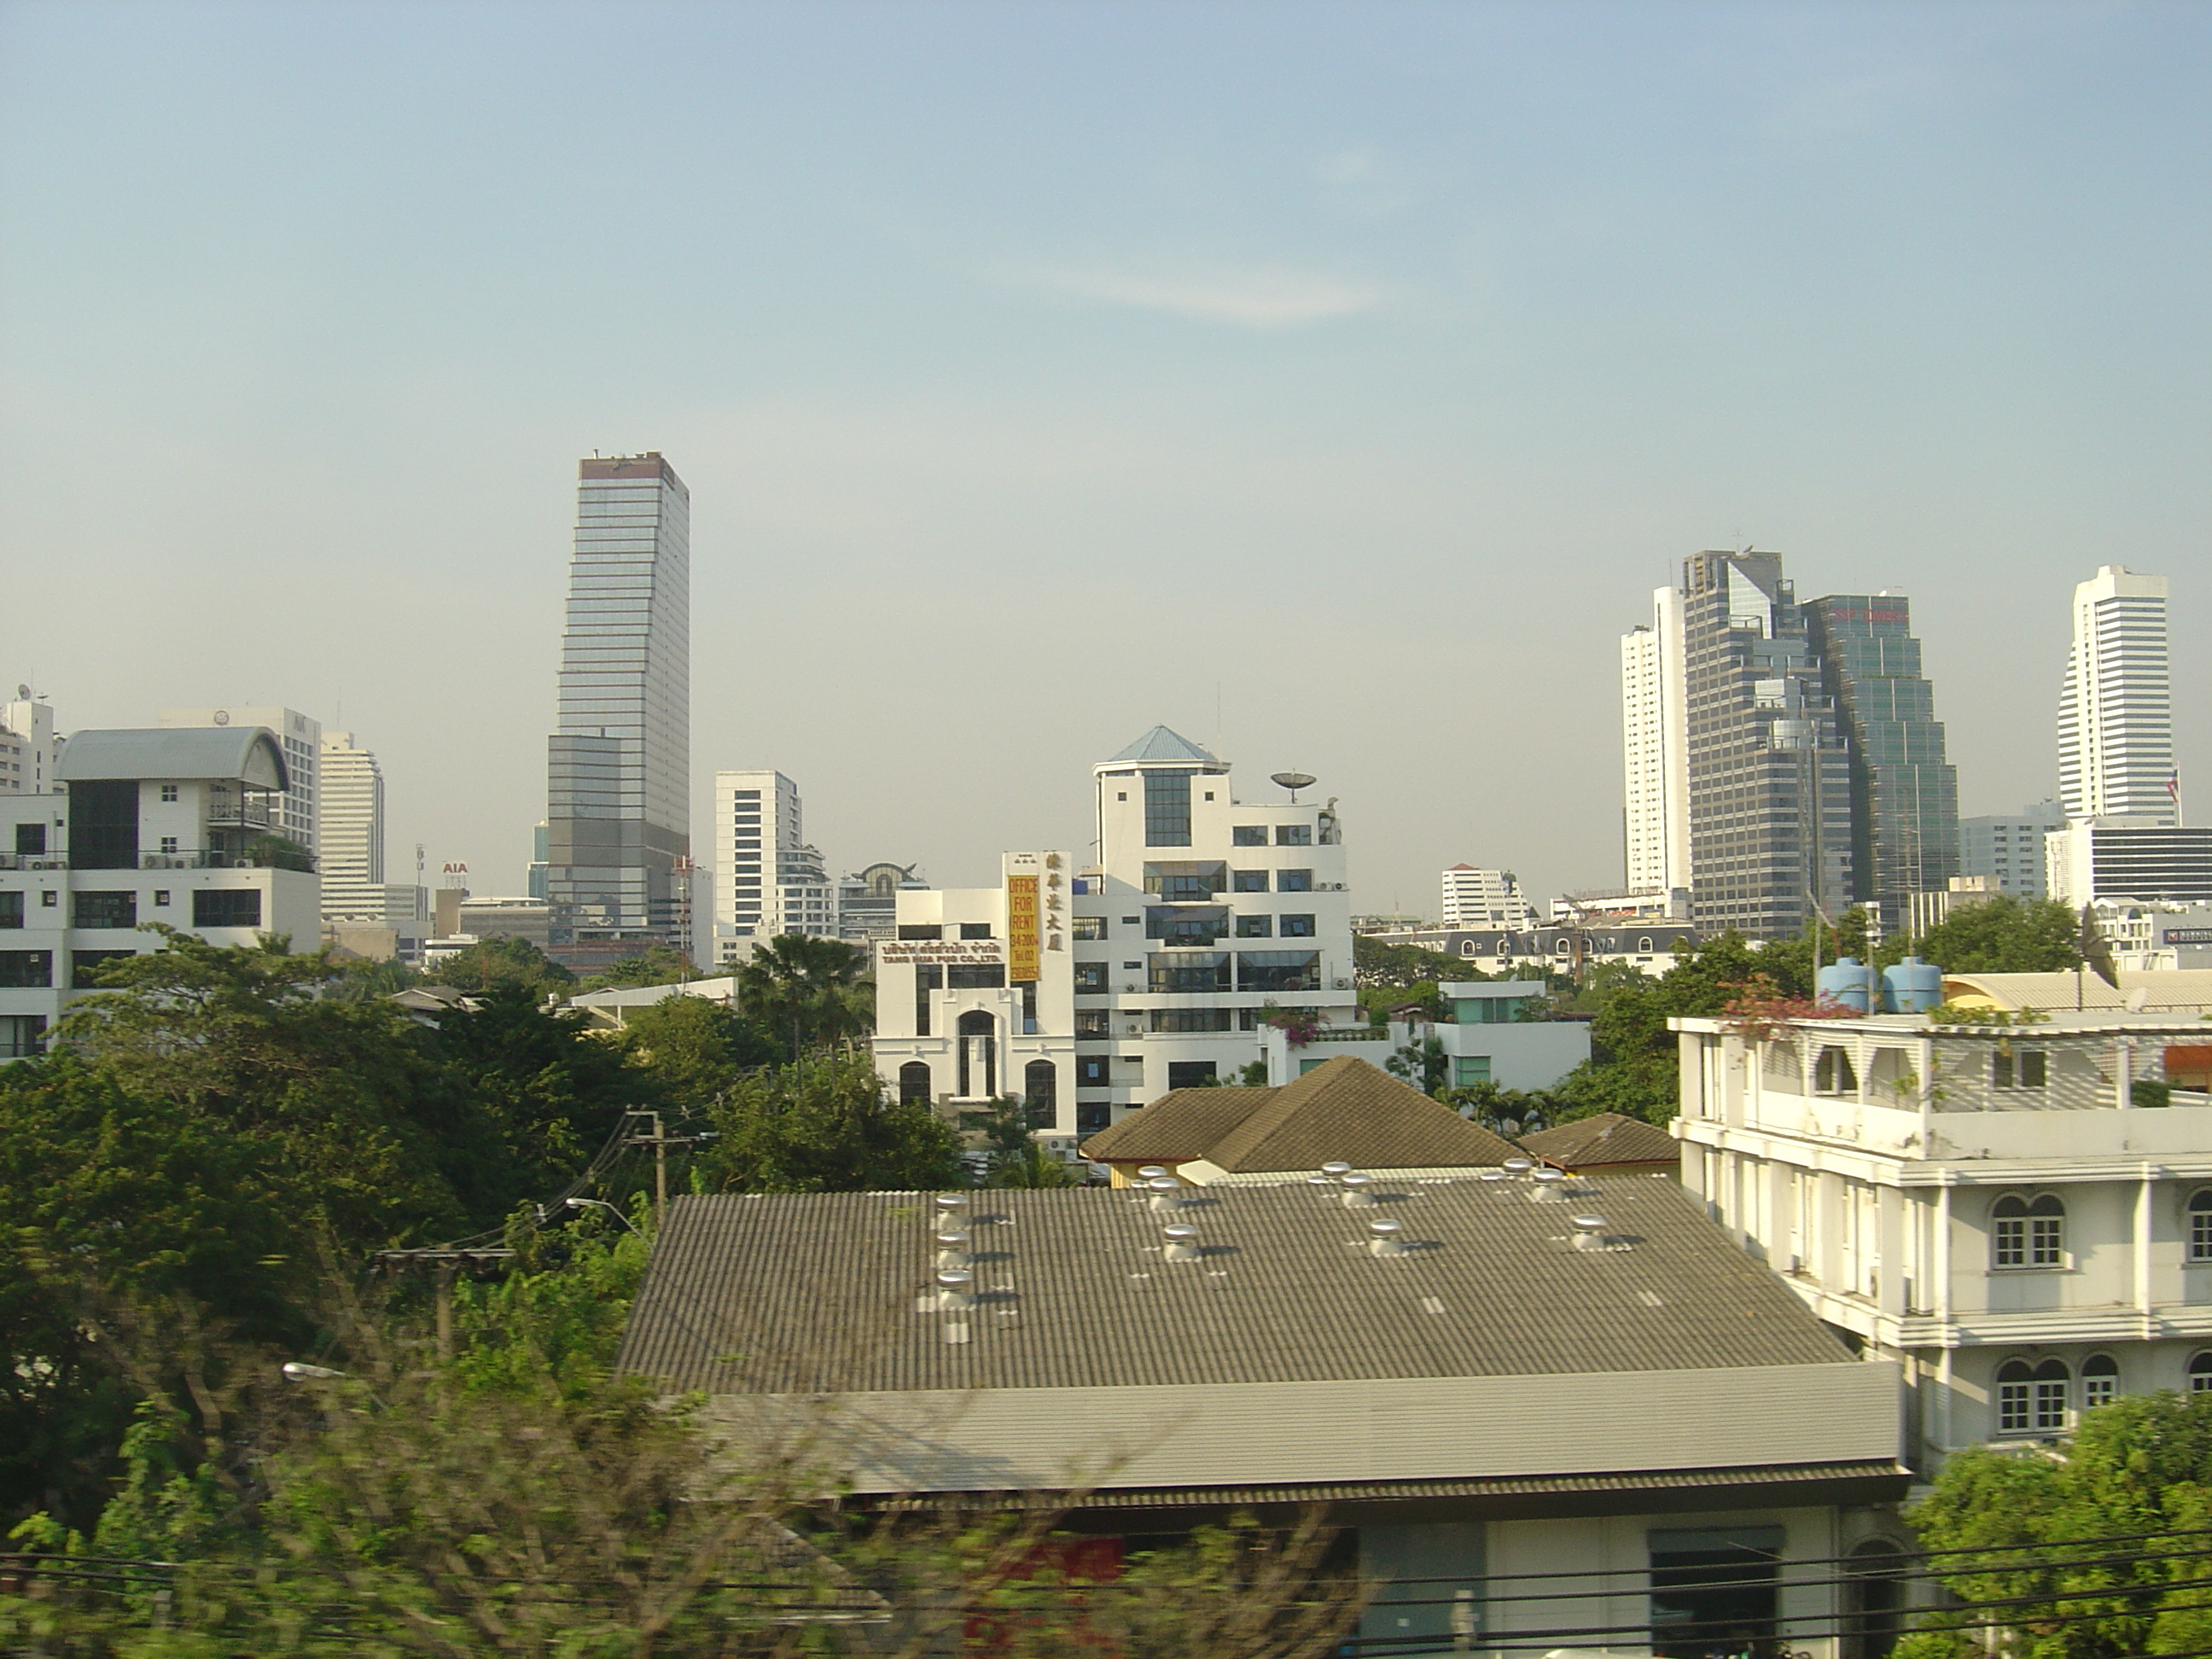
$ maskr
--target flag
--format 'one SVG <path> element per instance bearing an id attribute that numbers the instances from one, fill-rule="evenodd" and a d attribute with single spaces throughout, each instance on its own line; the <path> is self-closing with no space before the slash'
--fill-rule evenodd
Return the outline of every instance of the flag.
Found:
<path id="1" fill-rule="evenodd" d="M 2179 782 L 2178 766 L 2171 771 L 2166 788 L 2171 800 L 2179 807 Z"/>

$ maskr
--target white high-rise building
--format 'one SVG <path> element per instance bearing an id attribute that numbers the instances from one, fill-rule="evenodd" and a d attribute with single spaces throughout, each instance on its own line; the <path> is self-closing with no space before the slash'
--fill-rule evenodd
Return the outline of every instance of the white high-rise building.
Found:
<path id="1" fill-rule="evenodd" d="M 322 880 L 322 917 L 326 921 L 383 921 L 387 914 L 388 896 L 385 884 L 385 786 L 374 753 L 356 745 L 349 732 L 323 732 L 319 752 L 320 779 L 320 841 L 317 860 Z"/>
<path id="2" fill-rule="evenodd" d="M 2178 805 L 2169 788 L 2174 771 L 2166 577 L 2132 573 L 2123 566 L 2106 566 L 2074 591 L 2072 640 L 2066 668 L 2058 726 L 2061 803 L 2070 820 L 2130 817 L 2148 825 L 2178 824 Z"/>
<path id="3" fill-rule="evenodd" d="M 1523 930 L 1535 927 L 1535 917 L 1511 872 L 1479 868 L 1462 863 L 1445 870 L 1442 875 L 1443 928 L 1456 930 L 1498 927 Z"/>
<path id="4" fill-rule="evenodd" d="M 838 936 L 837 892 L 819 852 L 803 840 L 803 806 L 796 782 L 774 769 L 736 769 L 715 773 L 714 845 L 724 875 L 715 883 L 714 912 L 717 959 L 748 956 L 752 939 L 789 933 Z"/>
<path id="5" fill-rule="evenodd" d="M 160 726 L 166 728 L 231 727 L 266 727 L 278 736 L 290 785 L 276 805 L 270 827 L 273 832 L 295 842 L 313 854 L 319 854 L 319 750 L 322 729 L 319 721 L 289 708 L 273 706 L 171 708 L 161 710 Z"/>
<path id="6" fill-rule="evenodd" d="M 1621 643 L 1625 792 L 1626 890 L 1659 893 L 1691 887 L 1683 595 L 1671 585 L 1654 590 L 1652 622 L 1625 634 Z"/>
<path id="7" fill-rule="evenodd" d="M 52 708 L 42 699 L 33 698 L 28 684 L 21 684 L 14 701 L 0 704 L 0 793 L 45 793 L 50 790 L 58 750 Z"/>

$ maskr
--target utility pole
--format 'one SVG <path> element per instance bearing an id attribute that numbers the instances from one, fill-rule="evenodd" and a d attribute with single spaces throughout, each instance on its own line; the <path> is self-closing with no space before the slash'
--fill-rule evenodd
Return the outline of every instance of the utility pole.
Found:
<path id="1" fill-rule="evenodd" d="M 651 1133 L 627 1136 L 622 1143 L 626 1146 L 648 1146 L 653 1148 L 655 1165 L 655 1229 L 665 1218 L 667 1201 L 666 1156 L 668 1147 L 693 1146 L 714 1138 L 712 1133 L 671 1135 L 665 1132 L 662 1115 L 658 1111 L 637 1108 L 624 1114 L 628 1117 L 650 1120 Z"/>

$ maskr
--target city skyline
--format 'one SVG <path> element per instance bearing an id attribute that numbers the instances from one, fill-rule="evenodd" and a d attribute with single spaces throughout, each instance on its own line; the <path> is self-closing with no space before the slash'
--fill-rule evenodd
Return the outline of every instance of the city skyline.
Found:
<path id="1" fill-rule="evenodd" d="M 996 848 L 1065 844 L 1087 809 L 1073 778 L 1130 731 L 1163 721 L 1255 770 L 1312 771 L 1359 829 L 1353 875 L 1370 908 L 1425 908 L 1443 866 L 1511 865 L 1537 894 L 1620 878 L 1617 634 L 1641 596 L 1698 547 L 1782 547 L 1802 592 L 1908 592 L 1968 814 L 2007 813 L 2056 789 L 2051 707 L 2072 586 L 2106 562 L 2175 573 L 2174 635 L 2208 626 L 2200 458 L 2212 428 L 2200 270 L 2212 21 L 2192 9 L 1300 9 L 1256 29 L 1206 9 L 963 12 L 643 6 L 611 35 L 520 7 L 134 9 L 92 3 L 0 12 L 0 364 L 12 386 L 0 455 L 0 539 L 17 556 L 0 658 L 77 726 L 137 726 L 162 707 L 283 703 L 357 734 L 384 766 L 392 836 L 515 893 L 543 801 L 572 457 L 660 449 L 696 492 L 693 803 L 717 766 L 771 765 L 799 778 L 831 866 L 894 857 L 945 884 L 988 884 Z M 619 191 L 658 232 L 650 259 L 578 213 Z M 2184 796 L 2212 772 L 2212 732 L 2179 729 Z M 2181 653 L 2174 706 L 2212 707 L 2212 668 Z"/>

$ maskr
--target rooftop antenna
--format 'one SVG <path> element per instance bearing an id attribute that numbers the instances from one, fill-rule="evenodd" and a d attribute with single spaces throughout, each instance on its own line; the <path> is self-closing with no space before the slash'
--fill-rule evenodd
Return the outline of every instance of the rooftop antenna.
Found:
<path id="1" fill-rule="evenodd" d="M 1296 804 L 1297 791 L 1312 786 L 1316 781 L 1314 775 L 1294 770 L 1280 772 L 1271 775 L 1271 781 L 1291 792 L 1292 804 Z"/>

